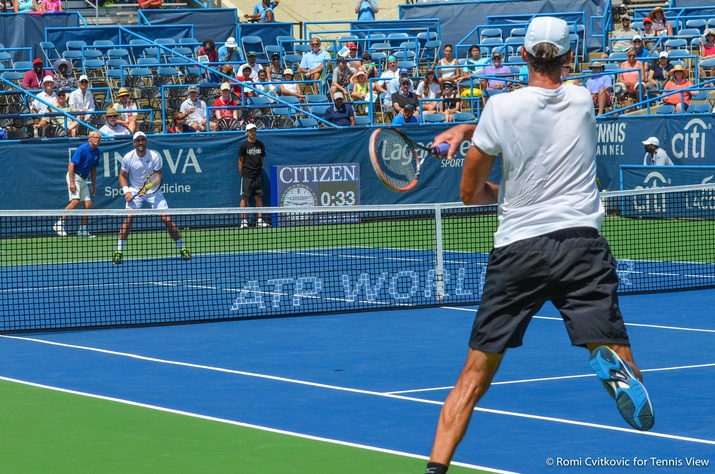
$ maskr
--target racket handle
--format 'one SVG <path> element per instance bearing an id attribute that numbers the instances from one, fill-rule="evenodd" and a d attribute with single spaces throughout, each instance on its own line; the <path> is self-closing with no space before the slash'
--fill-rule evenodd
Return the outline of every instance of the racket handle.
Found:
<path id="1" fill-rule="evenodd" d="M 434 154 L 440 156 L 445 156 L 449 150 L 451 146 L 447 143 L 442 143 L 438 145 L 433 147 L 432 147 Z"/>

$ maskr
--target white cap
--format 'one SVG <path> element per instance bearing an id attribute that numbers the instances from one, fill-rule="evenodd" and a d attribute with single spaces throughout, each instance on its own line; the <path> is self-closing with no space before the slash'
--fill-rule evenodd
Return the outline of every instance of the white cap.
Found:
<path id="1" fill-rule="evenodd" d="M 135 140 L 141 137 L 147 138 L 145 133 L 141 131 L 137 131 L 133 136 L 133 140 Z"/>
<path id="2" fill-rule="evenodd" d="M 633 35 L 632 41 L 641 40 L 642 42 L 642 37 L 639 35 L 635 35 L 634 37 Z"/>
<path id="3" fill-rule="evenodd" d="M 657 147 L 659 147 L 659 140 L 655 137 L 649 137 L 648 139 L 642 142 L 645 145 L 654 145 Z"/>
<path id="4" fill-rule="evenodd" d="M 245 131 L 247 132 L 254 129 L 257 129 L 257 126 L 255 124 L 251 123 L 247 125 Z"/>
<path id="5" fill-rule="evenodd" d="M 227 48 L 235 48 L 237 47 L 237 43 L 234 37 L 229 37 L 226 42 L 225 45 Z"/>
<path id="6" fill-rule="evenodd" d="M 227 82 L 221 83 L 220 90 L 229 90 L 231 89 L 231 85 Z"/>
<path id="7" fill-rule="evenodd" d="M 570 40 L 568 26 L 564 20 L 555 17 L 541 16 L 533 19 L 528 26 L 525 38 L 524 46 L 528 52 L 535 56 L 534 47 L 540 43 L 548 43 L 558 47 L 557 56 L 565 55 L 570 49 Z"/>
<path id="8" fill-rule="evenodd" d="M 343 93 L 339 92 L 335 92 L 333 95 L 333 100 L 342 99 L 344 99 L 344 97 Z"/>
<path id="9" fill-rule="evenodd" d="M 667 51 L 661 51 L 659 54 L 659 58 L 669 58 L 669 55 Z"/>
<path id="10" fill-rule="evenodd" d="M 78 82 L 80 82 L 84 80 L 88 81 L 89 83 L 89 79 L 87 75 L 81 75 L 79 78 Z"/>
<path id="11" fill-rule="evenodd" d="M 54 84 L 55 80 L 54 77 L 50 75 L 45 75 L 42 81 L 42 85 L 43 84 L 47 82 L 53 82 Z"/>
<path id="12" fill-rule="evenodd" d="M 283 75 L 294 75 L 293 69 L 287 68 L 283 71 Z"/>

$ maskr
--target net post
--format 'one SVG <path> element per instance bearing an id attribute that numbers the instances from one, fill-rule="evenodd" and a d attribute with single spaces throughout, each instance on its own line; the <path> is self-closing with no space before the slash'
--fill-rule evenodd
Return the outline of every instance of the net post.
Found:
<path id="1" fill-rule="evenodd" d="M 440 301 L 444 301 L 444 272 L 443 249 L 442 226 L 442 219 L 441 215 L 442 205 L 438 203 L 435 206 L 435 218 L 436 260 L 435 278 L 437 299 Z"/>

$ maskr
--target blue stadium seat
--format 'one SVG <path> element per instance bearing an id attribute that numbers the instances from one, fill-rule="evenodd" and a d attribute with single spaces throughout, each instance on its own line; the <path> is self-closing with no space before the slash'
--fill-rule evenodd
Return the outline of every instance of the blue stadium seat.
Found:
<path id="1" fill-rule="evenodd" d="M 423 121 L 426 123 L 441 123 L 446 121 L 446 116 L 440 113 L 434 113 L 432 114 L 427 114 L 423 115 Z"/>

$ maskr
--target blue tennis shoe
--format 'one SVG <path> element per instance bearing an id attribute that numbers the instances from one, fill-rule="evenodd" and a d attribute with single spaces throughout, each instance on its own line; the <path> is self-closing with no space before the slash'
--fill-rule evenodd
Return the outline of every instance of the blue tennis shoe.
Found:
<path id="1" fill-rule="evenodd" d="M 654 424 L 654 418 L 652 406 L 647 392 L 643 384 L 636 378 L 632 369 L 623 359 L 607 346 L 599 346 L 590 354 L 590 364 L 596 374 L 615 398 L 618 410 L 625 420 L 634 428 L 641 431 L 650 430 Z"/>

